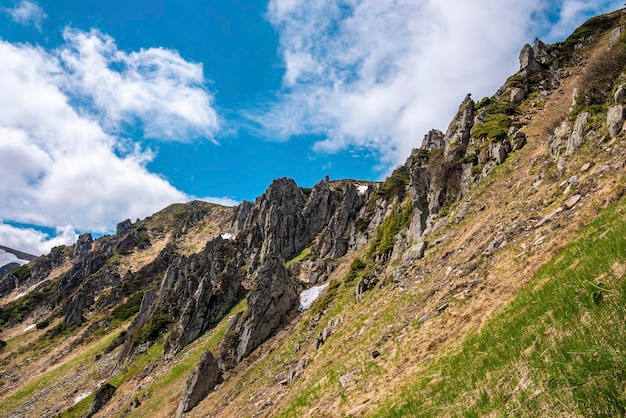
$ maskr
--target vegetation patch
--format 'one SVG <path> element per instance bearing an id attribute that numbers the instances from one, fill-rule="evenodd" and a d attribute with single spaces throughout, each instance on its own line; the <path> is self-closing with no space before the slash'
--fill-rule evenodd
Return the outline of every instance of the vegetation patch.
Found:
<path id="1" fill-rule="evenodd" d="M 111 313 L 111 317 L 113 321 L 117 321 L 121 322 L 128 319 L 139 312 L 140 307 L 144 292 L 140 291 L 135 293 L 128 298 L 126 302 L 120 305 L 113 309 Z"/>
<path id="2" fill-rule="evenodd" d="M 458 352 L 441 358 L 404 388 L 401 395 L 381 408 L 376 416 L 447 416 L 452 415 L 475 416 L 507 416 L 520 414 L 524 416 L 625 416 L 626 404 L 623 383 L 626 379 L 626 350 L 624 313 L 626 309 L 626 202 L 622 201 L 608 209 L 581 234 L 581 238 L 567 246 L 552 262 L 548 263 L 502 312 L 492 319 L 480 332 L 469 336 Z"/>
<path id="3" fill-rule="evenodd" d="M 382 224 L 378 227 L 375 238 L 368 251 L 368 256 L 375 257 L 381 255 L 386 256 L 391 252 L 398 236 L 399 232 L 410 224 L 413 213 L 413 208 L 411 202 L 407 202 L 398 209 L 394 210 L 392 214 L 385 219 Z"/>
<path id="4" fill-rule="evenodd" d="M 306 247 L 299 253 L 295 254 L 287 259 L 285 265 L 286 268 L 289 268 L 292 264 L 297 263 L 299 263 L 305 259 L 309 257 L 311 251 L 311 247 Z"/>

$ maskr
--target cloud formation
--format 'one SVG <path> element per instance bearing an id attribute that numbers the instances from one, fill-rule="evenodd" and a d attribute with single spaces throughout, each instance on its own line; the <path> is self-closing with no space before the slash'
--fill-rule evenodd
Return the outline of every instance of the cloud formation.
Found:
<path id="1" fill-rule="evenodd" d="M 104 127 L 114 130 L 124 124 L 132 124 L 139 119 L 146 138 L 185 141 L 195 138 L 202 137 L 211 139 L 218 128 L 217 114 L 212 107 L 213 97 L 206 89 L 202 65 L 185 61 L 177 52 L 161 48 L 143 49 L 129 54 L 118 50 L 113 39 L 95 30 L 85 32 L 73 29 L 66 29 L 63 36 L 66 43 L 58 54 L 64 73 L 63 89 L 69 94 L 88 101 L 83 105 L 91 105 L 93 114 L 100 119 Z"/>
<path id="2" fill-rule="evenodd" d="M 35 46 L 13 44 L 0 40 L 0 174 L 3 181 L 3 202 L 0 209 L 0 243 L 35 254 L 46 252 L 54 245 L 74 243 L 75 231 L 106 232 L 122 219 L 145 217 L 173 202 L 188 201 L 191 197 L 173 187 L 168 181 L 147 170 L 146 165 L 153 157 L 152 152 L 121 136 L 125 124 L 139 124 L 146 136 L 166 140 L 203 136 L 210 138 L 217 128 L 217 115 L 211 105 L 212 97 L 205 87 L 201 65 L 186 62 L 175 52 L 162 49 L 148 49 L 128 54 L 117 49 L 112 39 L 96 31 L 86 32 L 66 30 L 64 46 L 51 52 Z M 56 228 L 57 236 L 50 237 L 38 231 L 13 227 L 5 221 Z"/>
<path id="3" fill-rule="evenodd" d="M 4 11 L 8 13 L 16 23 L 26 25 L 33 24 L 36 28 L 41 29 L 41 23 L 47 16 L 43 9 L 34 3 L 27 0 L 23 0 L 13 8 L 5 8 Z"/>
<path id="4" fill-rule="evenodd" d="M 355 0 L 351 1 L 323 0 L 312 2 L 305 0 L 271 0 L 268 6 L 268 19 L 278 29 L 285 70 L 282 90 L 268 112 L 254 117 L 275 135 L 283 138 L 314 133 L 326 137 L 314 145 L 315 150 L 329 152 L 358 148 L 378 151 L 385 167 L 403 162 L 411 149 L 419 145 L 425 133 L 432 128 L 444 129 L 467 93 L 473 93 L 476 98 L 492 94 L 518 67 L 518 54 L 522 46 L 551 26 L 555 28 L 549 37 L 551 41 L 562 32 L 570 32 L 591 14 L 619 8 L 619 2 L 543 1 L 487 0 L 468 2 L 457 0 Z M 561 10 L 556 22 L 547 18 L 554 10 Z"/>

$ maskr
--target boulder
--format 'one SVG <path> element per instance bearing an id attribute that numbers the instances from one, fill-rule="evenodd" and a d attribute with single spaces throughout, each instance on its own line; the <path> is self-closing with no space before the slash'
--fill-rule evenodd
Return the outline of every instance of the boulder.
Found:
<path id="1" fill-rule="evenodd" d="M 588 119 L 590 115 L 588 112 L 584 112 L 579 114 L 574 124 L 571 135 L 569 137 L 566 143 L 565 150 L 565 155 L 569 156 L 573 155 L 578 148 L 582 145 L 584 139 L 583 132 Z"/>
<path id="2" fill-rule="evenodd" d="M 85 417 L 89 418 L 93 416 L 103 408 L 106 404 L 113 396 L 116 390 L 116 387 L 108 383 L 105 383 L 97 390 L 94 396 L 94 399 Z"/>
<path id="3" fill-rule="evenodd" d="M 415 260 L 420 259 L 424 257 L 424 253 L 427 246 L 426 242 L 418 242 L 412 246 L 403 254 L 402 258 L 403 264 L 405 264 Z"/>
<path id="4" fill-rule="evenodd" d="M 609 48 L 611 48 L 615 46 L 618 42 L 621 36 L 622 32 L 622 28 L 623 27 L 619 26 L 613 30 L 611 34 L 611 37 L 609 43 Z"/>
<path id="5" fill-rule="evenodd" d="M 116 235 L 120 235 L 122 234 L 132 226 L 132 221 L 131 223 L 130 219 L 127 219 L 121 222 L 116 225 Z"/>
<path id="6" fill-rule="evenodd" d="M 541 67 L 540 63 L 536 60 L 534 50 L 528 43 L 522 49 L 520 53 L 519 59 L 520 63 L 520 74 L 525 77 L 529 76 L 533 74 L 541 71 Z"/>
<path id="7" fill-rule="evenodd" d="M 525 97 L 525 95 L 524 90 L 516 87 L 512 87 L 510 93 L 510 102 L 517 105 L 518 104 L 522 102 Z"/>
<path id="8" fill-rule="evenodd" d="M 539 38 L 535 38 L 533 49 L 534 56 L 536 60 L 539 64 L 546 65 L 550 62 L 553 58 L 551 51 L 551 47 L 543 42 Z"/>
<path id="9" fill-rule="evenodd" d="M 621 105 L 617 105 L 610 107 L 610 108 L 607 114 L 607 128 L 608 132 L 611 137 L 615 137 L 622 131 L 624 123 L 624 107 Z"/>
<path id="10" fill-rule="evenodd" d="M 214 390 L 215 386 L 222 382 L 222 376 L 221 371 L 211 351 L 207 350 L 201 356 L 199 363 L 187 380 L 180 401 L 176 414 L 177 417 L 182 417 L 183 413 L 190 411 L 212 391 Z"/>
<path id="11" fill-rule="evenodd" d="M 572 196 L 564 202 L 563 207 L 567 210 L 571 209 L 572 208 L 580 201 L 582 197 L 580 194 L 575 194 L 577 195 Z"/>
<path id="12" fill-rule="evenodd" d="M 620 85 L 616 90 L 615 94 L 614 95 L 614 100 L 616 104 L 621 104 L 626 98 L 626 88 L 624 85 Z"/>

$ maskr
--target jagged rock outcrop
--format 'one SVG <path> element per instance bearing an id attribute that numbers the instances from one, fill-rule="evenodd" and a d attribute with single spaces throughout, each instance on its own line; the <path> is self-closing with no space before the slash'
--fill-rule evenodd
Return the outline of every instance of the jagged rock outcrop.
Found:
<path id="1" fill-rule="evenodd" d="M 87 233 L 79 236 L 77 241 L 74 246 L 74 251 L 73 249 L 72 257 L 76 259 L 87 254 L 91 250 L 93 242 L 93 238 L 91 234 Z"/>
<path id="2" fill-rule="evenodd" d="M 194 407 L 212 391 L 216 385 L 222 382 L 222 376 L 221 371 L 211 351 L 207 350 L 201 355 L 199 363 L 187 380 L 180 401 L 176 414 L 177 417 L 182 417 L 184 413 L 190 411 Z"/>
<path id="3" fill-rule="evenodd" d="M 584 140 L 584 133 L 583 131 L 590 115 L 589 112 L 582 112 L 577 118 L 572 129 L 572 133 L 569 137 L 565 146 L 565 155 L 569 156 L 573 155 L 576 151 L 582 144 Z"/>
<path id="4" fill-rule="evenodd" d="M 474 103 L 469 93 L 460 106 L 458 112 L 449 126 L 444 138 L 444 155 L 445 163 L 453 163 L 464 157 L 471 136 L 471 132 L 474 122 Z"/>
<path id="5" fill-rule="evenodd" d="M 165 299 L 186 301 L 181 314 L 167 341 L 165 352 L 177 352 L 206 331 L 216 325 L 226 314 L 235 303 L 241 290 L 241 284 L 242 278 L 239 271 L 243 264 L 235 246 L 232 242 L 219 237 L 208 243 L 203 253 L 188 263 L 179 262 L 168 270 L 166 279 L 172 283 L 161 289 Z"/>
<path id="6" fill-rule="evenodd" d="M 616 105 L 609 108 L 607 115 L 607 126 L 608 134 L 612 137 L 617 136 L 623 129 L 625 117 L 624 107 L 621 105 Z"/>
<path id="7" fill-rule="evenodd" d="M 523 47 L 520 53 L 519 59 L 520 63 L 520 73 L 523 77 L 527 77 L 542 71 L 553 59 L 550 46 L 544 43 L 540 39 L 536 38 L 532 47 L 528 43 Z"/>
<path id="8" fill-rule="evenodd" d="M 425 136 L 423 140 L 421 145 L 421 149 L 429 151 L 433 151 L 438 149 L 442 147 L 444 143 L 444 134 L 440 131 L 435 129 L 431 129 Z"/>
<path id="9" fill-rule="evenodd" d="M 295 284 L 284 266 L 284 262 L 279 256 L 270 256 L 256 274 L 254 280 L 254 286 L 248 293 L 247 299 L 248 309 L 233 319 L 220 346 L 218 361 L 219 367 L 225 370 L 232 368 L 270 336 L 280 325 L 285 314 L 296 307 L 298 303 L 298 295 L 295 288 Z"/>
<path id="10" fill-rule="evenodd" d="M 88 411 L 85 416 L 85 418 L 90 418 L 102 409 L 109 401 L 113 396 L 117 388 L 109 383 L 105 383 L 99 388 L 94 395 L 94 399 Z"/>
<path id="11" fill-rule="evenodd" d="M 429 165 L 429 184 L 427 196 L 429 216 L 435 215 L 446 203 L 459 199 L 462 191 L 462 160 L 465 156 L 474 124 L 474 102 L 468 94 L 460 106 L 444 137 L 444 144 L 443 149 L 439 149 L 431 159 Z"/>

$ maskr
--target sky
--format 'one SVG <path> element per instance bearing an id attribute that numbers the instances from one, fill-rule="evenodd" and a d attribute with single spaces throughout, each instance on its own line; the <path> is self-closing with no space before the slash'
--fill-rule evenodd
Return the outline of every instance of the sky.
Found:
<path id="1" fill-rule="evenodd" d="M 104 234 L 113 232 L 118 221 L 143 218 L 173 203 L 198 199 L 228 205 L 257 198 L 276 177 L 292 177 L 301 187 L 310 187 L 326 176 L 378 181 L 406 159 L 430 129 L 445 130 L 467 92 L 477 99 L 491 95 L 519 68 L 518 51 L 537 37 L 549 43 L 563 40 L 589 17 L 624 7 L 621 1 L 541 0 L 233 0 L 106 0 L 0 0 L 0 244 L 37 255 L 47 253 L 52 246 L 73 244 L 80 233 Z"/>

